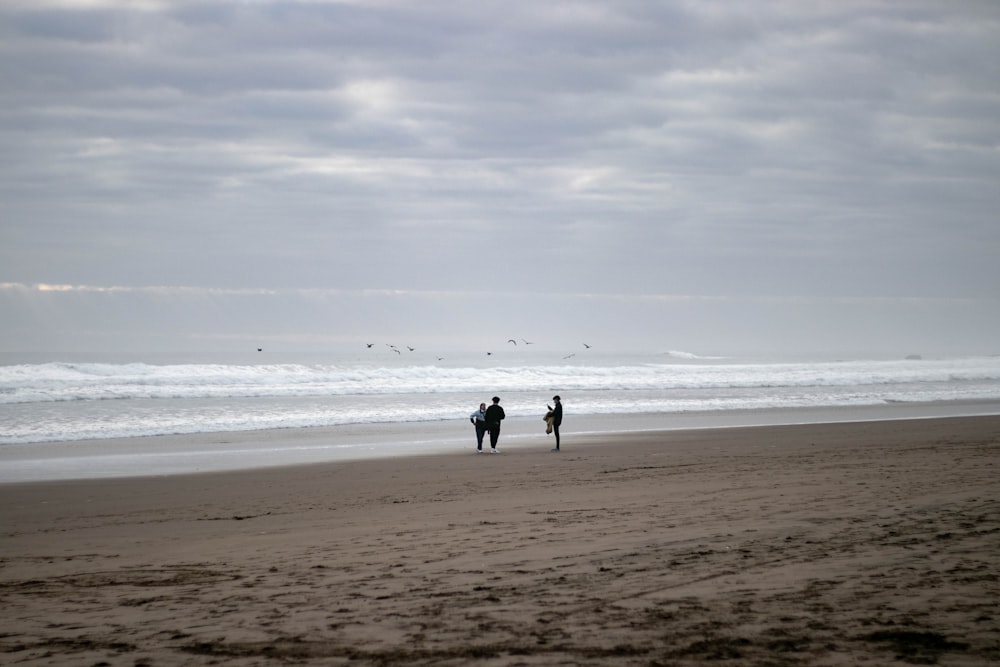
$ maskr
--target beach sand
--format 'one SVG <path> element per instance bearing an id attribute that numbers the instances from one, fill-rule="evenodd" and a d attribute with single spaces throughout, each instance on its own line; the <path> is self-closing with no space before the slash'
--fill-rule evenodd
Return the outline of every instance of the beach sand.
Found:
<path id="1" fill-rule="evenodd" d="M 26 665 L 263 665 L 275 664 L 468 665 L 983 665 L 1000 663 L 1000 416 L 574 436 L 567 428 L 561 454 L 544 438 L 496 456 L 471 452 L 193 475 L 0 485 L 0 663 Z"/>

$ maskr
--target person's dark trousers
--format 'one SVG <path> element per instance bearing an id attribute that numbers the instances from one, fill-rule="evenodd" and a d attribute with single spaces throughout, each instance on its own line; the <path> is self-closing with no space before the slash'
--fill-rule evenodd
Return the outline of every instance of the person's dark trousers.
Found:
<path id="1" fill-rule="evenodd" d="M 498 440 L 500 433 L 500 429 L 499 425 L 494 425 L 490 430 L 490 440 L 491 448 L 495 449 L 497 445 Z"/>
<path id="2" fill-rule="evenodd" d="M 560 449 L 560 439 L 559 426 L 554 424 L 553 425 L 553 433 L 555 437 L 556 447 L 557 450 Z"/>
<path id="3" fill-rule="evenodd" d="M 477 449 L 481 450 L 483 441 L 486 431 L 485 427 L 481 427 L 477 426 L 476 429 L 477 445 Z"/>

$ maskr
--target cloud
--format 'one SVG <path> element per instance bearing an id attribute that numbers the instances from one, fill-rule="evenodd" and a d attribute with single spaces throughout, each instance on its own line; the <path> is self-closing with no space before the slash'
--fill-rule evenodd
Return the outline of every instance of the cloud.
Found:
<path id="1" fill-rule="evenodd" d="M 743 299 L 862 298 L 989 299 L 1000 279 L 995 259 L 1000 243 L 994 212 L 1000 207 L 1000 91 L 992 65 L 1000 59 L 1000 9 L 990 2 L 888 4 L 872 1 L 798 3 L 496 2 L 68 2 L 4 3 L 0 12 L 0 281 L 58 285 L 191 285 L 199 288 L 285 290 L 304 288 L 494 294 L 677 294 Z"/>

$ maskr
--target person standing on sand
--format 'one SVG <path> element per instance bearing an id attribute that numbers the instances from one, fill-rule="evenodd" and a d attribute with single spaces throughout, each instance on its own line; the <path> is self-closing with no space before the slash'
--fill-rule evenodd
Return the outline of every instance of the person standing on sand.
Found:
<path id="1" fill-rule="evenodd" d="M 477 453 L 481 453 L 484 436 L 487 430 L 486 423 L 486 404 L 481 402 L 479 409 L 470 415 L 470 421 L 475 427 L 477 443 Z"/>
<path id="2" fill-rule="evenodd" d="M 498 454 L 497 445 L 500 433 L 500 423 L 505 417 L 505 413 L 503 409 L 499 404 L 501 398 L 494 396 L 492 399 L 492 404 L 486 409 L 485 416 L 486 426 L 490 433 L 491 454 Z"/>
<path id="3" fill-rule="evenodd" d="M 556 446 L 552 451 L 556 452 L 560 451 L 560 426 L 562 421 L 563 409 L 560 396 L 557 395 L 552 398 L 555 404 L 554 408 L 547 406 L 551 414 L 551 421 L 553 432 L 555 436 Z"/>

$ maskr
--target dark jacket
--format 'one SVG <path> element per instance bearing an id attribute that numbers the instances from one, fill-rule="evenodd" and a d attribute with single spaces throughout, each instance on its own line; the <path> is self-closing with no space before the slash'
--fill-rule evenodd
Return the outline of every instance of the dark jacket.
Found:
<path id="1" fill-rule="evenodd" d="M 505 419 L 505 413 L 502 407 L 497 404 L 493 404 L 486 408 L 485 418 L 486 418 L 487 429 L 492 431 L 494 428 L 499 429 L 501 420 Z"/>
<path id="2" fill-rule="evenodd" d="M 563 410 L 561 402 L 557 402 L 552 412 L 553 424 L 555 426 L 560 426 L 562 421 Z"/>

